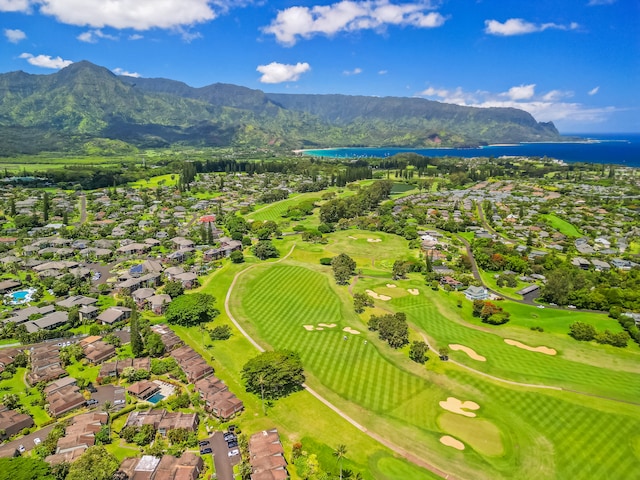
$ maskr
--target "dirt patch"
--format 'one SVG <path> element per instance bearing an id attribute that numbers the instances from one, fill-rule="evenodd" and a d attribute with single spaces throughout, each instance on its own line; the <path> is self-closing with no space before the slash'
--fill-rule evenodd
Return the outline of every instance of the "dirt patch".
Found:
<path id="1" fill-rule="evenodd" d="M 420 294 L 419 290 L 417 289 L 408 289 L 407 291 L 412 295 L 416 296 Z"/>
<path id="2" fill-rule="evenodd" d="M 335 328 L 337 325 L 333 323 L 331 324 L 321 323 L 317 324 L 321 327 L 328 328 Z"/>
<path id="3" fill-rule="evenodd" d="M 394 284 L 386 284 L 386 287 L 389 288 L 395 288 L 398 287 Z"/>
<path id="4" fill-rule="evenodd" d="M 487 357 L 480 355 L 470 348 L 459 344 L 450 344 L 449 347 L 452 350 L 457 351 L 461 351 L 467 354 L 470 358 L 478 361 L 485 362 Z"/>
<path id="5" fill-rule="evenodd" d="M 380 239 L 376 239 L 368 238 L 367 241 L 371 243 L 375 243 L 383 241 Z"/>
<path id="6" fill-rule="evenodd" d="M 371 290 L 366 290 L 366 293 L 371 297 L 375 299 L 386 301 L 391 300 L 391 297 L 386 295 L 377 294 L 377 293 Z"/>
<path id="7" fill-rule="evenodd" d="M 360 332 L 356 330 L 351 328 L 352 327 L 347 327 L 343 328 L 343 330 L 344 332 L 349 333 L 355 335 L 359 335 L 360 333 Z"/>
<path id="8" fill-rule="evenodd" d="M 461 451 L 465 449 L 465 448 L 464 444 L 460 441 L 448 435 L 447 435 L 440 437 L 440 441 L 443 445 L 451 447 Z"/>
<path id="9" fill-rule="evenodd" d="M 555 349 L 544 346 L 532 347 L 511 339 L 504 339 L 504 342 L 510 345 L 526 350 L 541 353 L 548 355 L 552 355 L 553 356 L 557 354 Z"/>
<path id="10" fill-rule="evenodd" d="M 466 410 L 477 410 L 481 407 L 478 404 L 472 401 L 462 401 L 454 397 L 448 397 L 446 401 L 440 401 L 439 404 L 442 408 L 450 412 L 462 415 L 469 417 L 476 417 L 475 413 Z"/>
<path id="11" fill-rule="evenodd" d="M 304 328 L 308 331 L 312 331 L 316 328 L 312 325 L 303 325 Z"/>

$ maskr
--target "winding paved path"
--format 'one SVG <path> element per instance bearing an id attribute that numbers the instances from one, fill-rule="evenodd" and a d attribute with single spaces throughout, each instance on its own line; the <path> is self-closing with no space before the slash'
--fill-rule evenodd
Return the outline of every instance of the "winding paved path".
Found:
<path id="1" fill-rule="evenodd" d="M 353 426 L 381 444 L 414 464 L 427 470 L 443 478 L 451 480 L 456 480 L 456 477 L 441 470 L 394 443 L 369 430 L 349 416 L 344 412 L 306 384 L 302 384 L 305 390 Z M 261 264 L 254 264 L 239 272 L 235 275 L 226 295 L 224 305 L 226 313 L 235 326 L 256 349 L 262 353 L 266 350 L 259 344 L 243 329 L 230 310 L 229 303 L 232 292 L 240 275 Z M 290 251 L 283 257 L 274 263 L 278 263 L 287 259 L 294 251 L 296 245 L 295 242 Z"/>

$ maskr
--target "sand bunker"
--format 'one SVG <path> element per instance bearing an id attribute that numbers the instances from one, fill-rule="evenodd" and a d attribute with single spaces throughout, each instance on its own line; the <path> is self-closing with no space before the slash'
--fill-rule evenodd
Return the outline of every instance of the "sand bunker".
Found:
<path id="1" fill-rule="evenodd" d="M 356 335 L 359 335 L 360 333 L 360 332 L 349 327 L 346 327 L 342 329 L 344 332 Z"/>
<path id="2" fill-rule="evenodd" d="M 448 397 L 447 401 L 440 401 L 439 405 L 444 409 L 451 412 L 469 417 L 476 417 L 475 413 L 467 411 L 465 410 L 477 410 L 481 407 L 478 404 L 472 401 L 462 401 L 454 397 Z"/>
<path id="3" fill-rule="evenodd" d="M 418 293 L 420 293 L 418 289 L 408 289 L 408 291 L 411 295 L 415 295 L 416 296 L 420 294 Z"/>
<path id="4" fill-rule="evenodd" d="M 468 347 L 462 345 L 456 344 L 450 344 L 449 347 L 452 350 L 457 351 L 461 351 L 467 354 L 470 358 L 478 361 L 485 362 L 486 358 L 485 357 L 478 354 L 472 349 Z"/>
<path id="5" fill-rule="evenodd" d="M 312 325 L 303 325 L 304 328 L 308 331 L 312 331 L 316 328 Z"/>
<path id="6" fill-rule="evenodd" d="M 371 290 L 366 290 L 366 293 L 371 297 L 375 299 L 386 301 L 391 300 L 391 297 L 386 295 L 377 294 L 377 293 Z"/>
<path id="7" fill-rule="evenodd" d="M 386 287 L 389 288 L 395 288 L 398 287 L 394 284 L 386 284 Z"/>
<path id="8" fill-rule="evenodd" d="M 440 438 L 440 442 L 445 445 L 451 447 L 452 447 L 458 450 L 464 450 L 465 448 L 464 444 L 460 441 L 450 436 L 446 435 Z"/>
<path id="9" fill-rule="evenodd" d="M 357 237 L 351 236 L 352 235 L 348 236 L 348 238 L 353 240 L 357 240 Z"/>
<path id="10" fill-rule="evenodd" d="M 383 240 L 379 239 L 376 239 L 368 238 L 367 241 L 373 243 L 381 242 Z"/>
<path id="11" fill-rule="evenodd" d="M 513 340 L 509 339 L 504 339 L 504 342 L 510 345 L 523 349 L 530 351 L 541 353 L 548 355 L 556 355 L 556 350 L 545 346 L 533 347 L 524 344 L 518 341 Z"/>
<path id="12" fill-rule="evenodd" d="M 337 325 L 333 323 L 332 324 L 320 323 L 319 324 L 320 327 L 329 328 L 335 328 Z"/>

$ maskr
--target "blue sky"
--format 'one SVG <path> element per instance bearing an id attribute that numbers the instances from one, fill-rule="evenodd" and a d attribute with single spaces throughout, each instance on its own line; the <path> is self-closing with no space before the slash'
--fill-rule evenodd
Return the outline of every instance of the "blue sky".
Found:
<path id="1" fill-rule="evenodd" d="M 636 0 L 425 0 L 309 1 L 289 0 L 0 0 L 0 27 L 1 31 L 0 72 L 20 70 L 42 74 L 51 73 L 73 61 L 88 60 L 120 73 L 136 76 L 172 78 L 197 87 L 219 82 L 236 84 L 269 92 L 312 93 L 338 93 L 355 95 L 421 97 L 450 103 L 479 106 L 511 106 L 530 111 L 538 121 L 553 121 L 562 133 L 585 132 L 640 132 L 640 2 Z"/>

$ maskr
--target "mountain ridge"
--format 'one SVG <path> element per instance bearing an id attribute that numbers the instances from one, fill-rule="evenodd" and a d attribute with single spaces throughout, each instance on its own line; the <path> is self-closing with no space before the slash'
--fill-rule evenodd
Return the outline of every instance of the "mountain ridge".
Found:
<path id="1" fill-rule="evenodd" d="M 557 140 L 561 138 L 553 123 L 538 122 L 527 112 L 512 108 L 487 108 L 467 107 L 408 97 L 375 97 L 332 94 L 278 94 L 231 84 L 215 83 L 201 87 L 192 87 L 183 82 L 167 79 L 118 76 L 108 69 L 82 60 L 49 75 L 35 75 L 20 71 L 0 74 L 0 154 L 27 153 L 60 148 L 60 138 L 71 150 L 94 138 L 107 138 L 124 141 L 136 146 L 165 146 L 177 143 L 205 146 L 312 148 L 344 146 L 396 146 L 417 147 L 440 146 L 474 146 L 482 144 Z"/>

